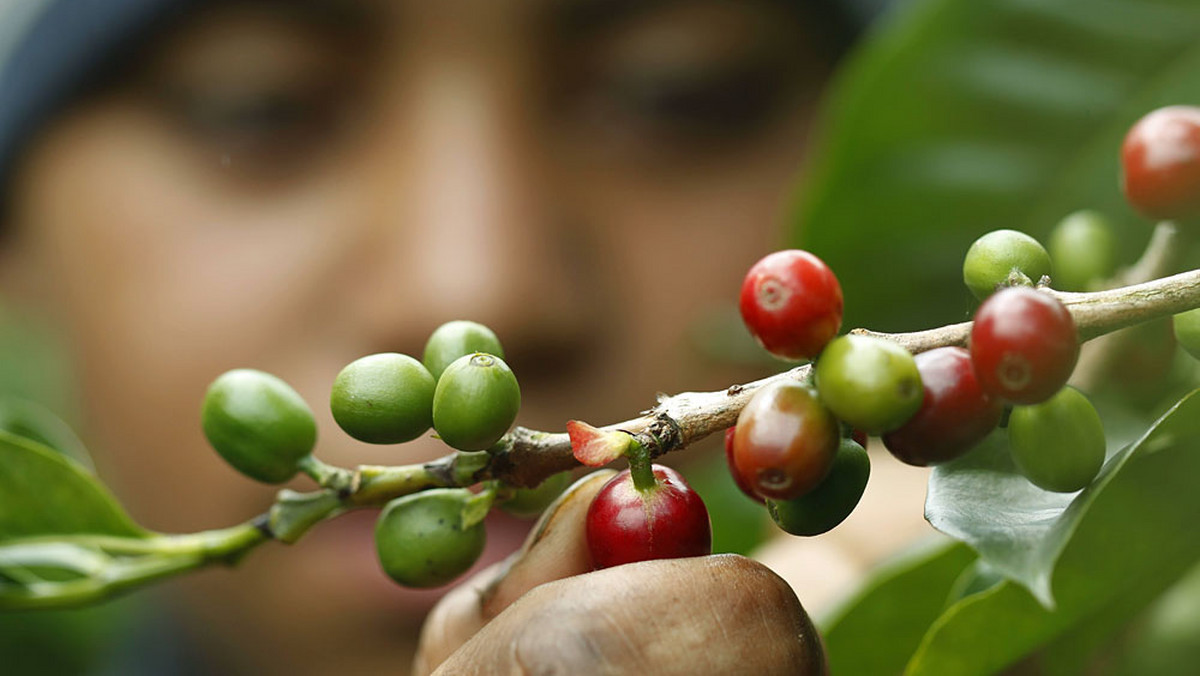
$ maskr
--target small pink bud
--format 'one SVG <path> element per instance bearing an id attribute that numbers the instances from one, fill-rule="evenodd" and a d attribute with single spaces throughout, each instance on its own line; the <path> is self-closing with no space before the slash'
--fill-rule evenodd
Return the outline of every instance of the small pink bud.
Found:
<path id="1" fill-rule="evenodd" d="M 567 422 L 566 426 L 574 457 L 581 463 L 587 466 L 594 467 L 605 465 L 624 455 L 630 446 L 632 438 L 628 433 L 617 430 L 603 430 L 592 426 L 584 422 L 572 420 Z"/>

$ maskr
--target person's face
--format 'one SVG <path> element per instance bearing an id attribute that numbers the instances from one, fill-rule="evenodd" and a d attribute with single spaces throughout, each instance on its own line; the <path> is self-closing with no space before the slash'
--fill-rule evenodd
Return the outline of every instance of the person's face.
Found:
<path id="1" fill-rule="evenodd" d="M 205 385 L 226 369 L 253 366 L 291 382 L 316 411 L 321 431 L 317 455 L 334 465 L 414 463 L 449 451 L 430 437 L 399 447 L 354 443 L 335 426 L 325 401 L 339 368 L 368 353 L 394 350 L 419 356 L 429 332 L 444 321 L 466 317 L 490 325 L 500 336 L 523 391 L 520 425 L 560 431 L 569 417 L 601 424 L 623 419 L 652 404 L 656 392 L 721 387 L 735 374 L 695 368 L 703 362 L 685 338 L 699 316 L 732 303 L 744 269 L 771 248 L 802 151 L 809 105 L 827 66 L 812 28 L 780 3 L 478 0 L 379 2 L 229 3 L 197 14 L 136 59 L 128 73 L 47 124 L 18 167 L 2 260 L 10 284 L 52 311 L 73 342 L 91 442 L 102 472 L 141 523 L 168 532 L 228 526 L 264 510 L 275 490 L 241 478 L 206 446 L 197 420 Z M 423 602 L 389 585 L 376 567 L 369 514 L 325 524 L 293 548 L 267 544 L 232 573 L 214 572 L 174 586 L 187 593 L 205 634 L 236 647 L 256 646 L 266 664 L 323 670 L 320 655 L 401 661 Z M 514 536 L 500 523 L 491 531 L 501 550 L 515 548 Z"/>

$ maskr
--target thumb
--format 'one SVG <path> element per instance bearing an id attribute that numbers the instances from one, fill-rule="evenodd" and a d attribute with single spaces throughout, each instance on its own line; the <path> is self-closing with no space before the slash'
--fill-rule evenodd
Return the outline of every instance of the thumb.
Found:
<path id="1" fill-rule="evenodd" d="M 439 602 L 427 619 L 422 630 L 414 670 L 414 674 L 427 674 L 491 620 L 529 590 L 541 584 L 589 572 L 592 568 L 585 537 L 586 513 L 594 496 L 616 472 L 612 470 L 600 470 L 577 480 L 545 511 L 519 551 L 505 561 L 485 569 L 452 591 Z"/>

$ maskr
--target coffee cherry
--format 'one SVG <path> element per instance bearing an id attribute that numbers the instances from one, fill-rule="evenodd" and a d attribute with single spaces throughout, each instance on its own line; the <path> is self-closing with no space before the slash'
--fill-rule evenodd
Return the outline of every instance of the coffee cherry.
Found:
<path id="1" fill-rule="evenodd" d="M 444 488 L 427 490 L 398 498 L 388 503 L 376 523 L 375 536 L 378 559 L 385 573 L 399 584 L 410 587 L 429 588 L 447 584 L 464 573 L 477 561 L 483 550 L 486 538 L 486 530 L 483 521 L 469 525 L 464 522 L 464 511 L 473 495 L 469 490 Z"/>
<path id="2" fill-rule="evenodd" d="M 915 361 L 923 382 L 924 392 L 921 408 L 907 423 L 883 436 L 884 445 L 896 458 L 909 465 L 924 466 L 945 462 L 960 456 L 988 435 L 998 424 L 1004 411 L 1001 401 L 984 393 L 980 388 L 967 350 L 959 347 L 942 347 L 916 355 Z"/>
<path id="3" fill-rule="evenodd" d="M 1073 388 L 1065 387 L 1050 399 L 1038 405 L 1015 407 L 1010 415 L 1007 428 L 1013 457 L 1019 470 L 1034 484 L 1048 491 L 1073 492 L 1086 487 L 1096 477 L 1104 462 L 1106 442 L 1100 416 L 1085 396 Z"/>
<path id="4" fill-rule="evenodd" d="M 912 355 L 905 348 L 886 340 L 869 336 L 847 335 L 833 340 L 822 354 L 815 367 L 815 381 L 821 399 L 837 417 L 852 426 L 872 434 L 880 434 L 901 426 L 920 408 L 923 395 L 921 377 Z"/>
<path id="5" fill-rule="evenodd" d="M 430 336 L 425 346 L 422 361 L 435 380 L 439 378 L 445 368 L 458 359 L 477 352 L 494 355 L 503 359 L 505 355 L 499 340 L 494 332 L 488 327 L 473 321 L 455 320 L 439 326 Z"/>
<path id="6" fill-rule="evenodd" d="M 1200 308 L 1175 315 L 1172 319 L 1175 337 L 1179 345 L 1189 354 L 1196 359 L 1200 359 Z"/>
<path id="7" fill-rule="evenodd" d="M 335 379 L 330 398 L 331 411 L 336 422 L 348 435 L 365 442 L 380 444 L 397 444 L 413 440 L 428 430 L 432 424 L 432 404 L 436 381 L 422 364 L 410 356 L 393 353 L 383 353 L 360 358 L 344 368 Z"/>
<path id="8" fill-rule="evenodd" d="M 270 374 L 250 369 L 236 369 L 222 374 L 210 385 L 205 396 L 201 414 L 202 428 L 210 444 L 229 464 L 250 478 L 267 483 L 283 483 L 297 474 L 299 461 L 311 453 L 315 444 L 317 431 L 313 414 L 301 396 L 282 380 Z"/>
<path id="9" fill-rule="evenodd" d="M 1121 147 L 1122 188 L 1129 204 L 1146 216 L 1155 219 L 1184 219 L 1200 214 L 1200 108 L 1179 105 L 1161 108 L 1148 114 L 1136 122 L 1128 132 Z"/>
<path id="10" fill-rule="evenodd" d="M 512 496 L 500 503 L 499 508 L 514 516 L 525 518 L 531 518 L 539 515 L 569 486 L 572 476 L 570 471 L 555 474 L 547 478 L 534 488 L 520 488 L 515 490 Z"/>
<path id="11" fill-rule="evenodd" d="M 740 484 L 750 487 L 753 493 L 766 498 L 788 500 L 800 497 L 815 488 L 829 473 L 840 440 L 839 423 L 813 390 L 795 382 L 772 382 L 758 390 L 739 414 L 733 441 L 733 465 Z"/>
<path id="12" fill-rule="evenodd" d="M 1023 274 L 1030 282 L 1035 283 L 1044 275 L 1049 275 L 1051 271 L 1051 260 L 1049 254 L 1037 240 L 1019 231 L 1005 229 L 990 232 L 977 239 L 968 250 L 963 263 L 963 280 L 977 299 L 983 300 L 989 296 L 1015 272 Z"/>
<path id="13" fill-rule="evenodd" d="M 734 440 L 736 432 L 736 426 L 727 429 L 724 436 L 725 453 L 728 467 L 737 487 L 748 497 L 761 504 L 765 501 L 762 497 L 755 493 L 752 485 L 748 483 L 742 473 L 738 472 L 734 463 Z"/>
<path id="14" fill-rule="evenodd" d="M 1002 289 L 985 301 L 977 311 L 970 336 L 970 354 L 980 387 L 989 394 L 1016 404 L 1030 405 L 1042 402 L 1054 395 L 1066 382 L 1073 370 L 1079 354 L 1076 329 L 1070 314 L 1058 300 L 1048 294 L 1026 287 Z"/>
<path id="15" fill-rule="evenodd" d="M 1111 224 L 1101 213 L 1089 209 L 1072 213 L 1059 222 L 1051 233 L 1048 246 L 1054 272 L 1054 288 L 1072 291 L 1085 291 L 1092 285 L 1111 276 L 1116 266 L 1116 243 Z"/>
<path id="16" fill-rule="evenodd" d="M 707 509 L 699 496 L 674 469 L 654 464 L 652 468 L 656 481 L 655 487 L 644 491 L 635 488 L 630 471 L 625 470 L 608 481 L 597 494 L 589 507 L 586 518 L 586 539 L 594 567 L 598 569 L 646 560 L 702 556 L 711 553 L 711 527 Z"/>
<path id="17" fill-rule="evenodd" d="M 841 325 L 843 309 L 842 291 L 837 279 L 825 263 L 811 253 L 800 250 L 785 250 L 769 254 L 752 266 L 744 279 L 740 295 L 740 311 L 746 326 L 762 346 L 774 355 L 786 359 L 813 359 L 837 333 Z"/>
<path id="18" fill-rule="evenodd" d="M 458 359 L 445 369 L 438 380 L 433 399 L 433 421 L 435 430 L 445 443 L 458 450 L 471 451 L 485 450 L 497 442 L 508 430 L 514 422 L 520 406 L 520 390 L 515 376 L 502 359 L 493 355 L 475 353 Z"/>
<path id="19" fill-rule="evenodd" d="M 843 440 L 834 458 L 832 468 L 826 479 L 811 492 L 797 499 L 786 501 L 767 500 L 767 508 L 772 518 L 779 527 L 790 534 L 801 536 L 814 536 L 830 531 L 851 514 L 864 493 L 870 475 L 870 463 L 868 454 L 860 445 L 851 440 Z"/>

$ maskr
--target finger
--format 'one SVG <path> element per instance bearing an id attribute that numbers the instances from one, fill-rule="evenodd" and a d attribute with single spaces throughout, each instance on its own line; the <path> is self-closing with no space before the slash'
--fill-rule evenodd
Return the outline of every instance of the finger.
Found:
<path id="1" fill-rule="evenodd" d="M 485 569 L 443 597 L 424 622 L 413 667 L 414 675 L 427 674 L 464 643 L 490 620 L 528 590 L 542 583 L 585 572 L 591 569 L 585 538 L 585 517 L 592 498 L 615 472 L 603 470 L 583 477 L 565 491 L 543 514 L 520 549 L 505 561 Z"/>
<path id="2" fill-rule="evenodd" d="M 764 566 L 740 556 L 722 555 L 687 559 L 657 560 L 621 566 L 541 585 L 520 598 L 449 657 L 434 674 L 583 673 L 652 673 L 670 676 L 738 673 L 802 675 L 827 673 L 819 636 L 788 584 Z"/>
<path id="3" fill-rule="evenodd" d="M 574 484 L 545 512 L 504 574 L 497 577 L 483 596 L 483 615 L 489 619 L 496 616 L 529 590 L 541 584 L 592 571 L 592 566 L 586 542 L 586 515 L 593 498 L 616 472 L 611 470 L 601 470 L 585 476 Z"/>

